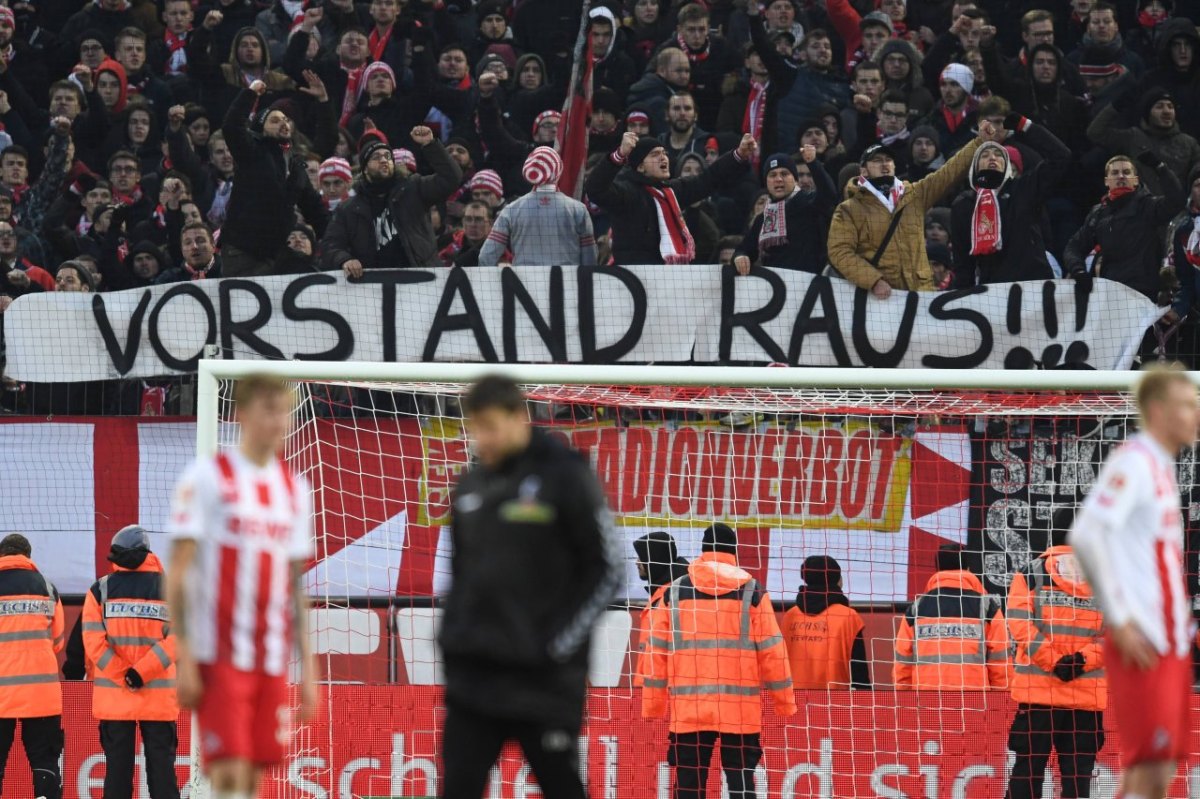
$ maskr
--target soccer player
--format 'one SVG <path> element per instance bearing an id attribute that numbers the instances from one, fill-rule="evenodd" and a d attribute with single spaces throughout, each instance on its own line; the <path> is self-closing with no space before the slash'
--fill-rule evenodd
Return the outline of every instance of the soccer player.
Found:
<path id="1" fill-rule="evenodd" d="M 523 393 L 508 377 L 483 377 L 464 396 L 462 406 L 478 463 L 461 476 L 452 502 L 452 586 L 446 598 L 440 636 L 446 675 L 446 716 L 443 733 L 444 799 L 481 799 L 490 771 L 506 740 L 518 741 L 546 799 L 581 799 L 586 795 L 579 771 L 577 744 L 584 709 L 591 628 L 614 594 L 620 580 L 619 553 L 600 486 L 585 459 L 548 434 L 531 426 Z"/>
<path id="2" fill-rule="evenodd" d="M 289 424 L 292 399 L 287 383 L 270 376 L 250 376 L 238 381 L 233 399 L 241 436 L 239 448 L 195 460 L 177 485 L 171 523 L 173 542 L 166 594 L 177 644 L 178 699 L 183 707 L 196 709 L 200 727 L 203 759 L 216 799 L 251 799 L 256 793 L 263 769 L 282 762 L 290 725 L 287 685 L 287 664 L 295 648 L 301 657 L 300 703 L 302 716 L 310 716 L 316 704 L 315 670 L 307 634 L 307 597 L 302 584 L 303 569 L 314 553 L 310 489 L 303 477 L 293 475 L 279 455 Z"/>
<path id="3" fill-rule="evenodd" d="M 1190 657 L 1193 629 L 1183 563 L 1183 525 L 1179 490 L 1175 480 L 1176 459 L 1180 450 L 1195 443 L 1200 416 L 1196 388 L 1179 366 L 1148 369 L 1136 388 L 1136 401 L 1143 429 L 1108 457 L 1073 526 L 1069 539 L 1103 613 L 1108 628 L 1105 659 L 1111 696 L 1111 706 L 1121 738 L 1123 772 L 1120 795 L 1124 799 L 1163 799 L 1188 748 L 1191 677 Z"/>

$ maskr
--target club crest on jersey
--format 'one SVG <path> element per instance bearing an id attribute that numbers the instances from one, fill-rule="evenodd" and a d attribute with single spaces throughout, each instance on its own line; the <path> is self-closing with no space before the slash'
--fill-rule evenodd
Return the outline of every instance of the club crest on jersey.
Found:
<path id="1" fill-rule="evenodd" d="M 546 524 L 551 523 L 556 517 L 556 510 L 552 505 L 539 501 L 538 496 L 542 483 L 539 477 L 531 475 L 524 478 L 517 487 L 517 499 L 503 503 L 500 507 L 501 517 L 506 521 L 517 523 Z"/>

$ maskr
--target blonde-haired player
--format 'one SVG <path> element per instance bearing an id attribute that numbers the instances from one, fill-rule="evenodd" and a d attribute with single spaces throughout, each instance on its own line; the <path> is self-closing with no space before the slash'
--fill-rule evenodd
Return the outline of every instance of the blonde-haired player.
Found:
<path id="1" fill-rule="evenodd" d="M 1179 366 L 1149 368 L 1137 386 L 1136 399 L 1142 422 L 1141 430 L 1109 455 L 1071 530 L 1070 541 L 1104 614 L 1108 628 L 1105 660 L 1110 690 L 1110 704 L 1120 735 L 1124 771 L 1119 796 L 1123 799 L 1164 799 L 1180 762 L 1188 753 L 1193 625 L 1183 560 L 1184 530 L 1179 490 L 1175 478 L 1176 460 L 1181 450 L 1195 443 L 1200 415 L 1195 384 Z"/>
<path id="2" fill-rule="evenodd" d="M 292 397 L 288 384 L 271 376 L 250 376 L 237 382 L 234 399 L 241 440 L 238 448 L 199 458 L 186 470 L 177 487 L 170 528 L 174 539 L 167 579 L 167 595 L 178 652 L 178 696 L 181 706 L 195 709 L 199 720 L 202 754 L 215 799 L 249 799 L 256 794 L 263 769 L 282 762 L 289 733 L 287 670 L 294 649 L 301 657 L 300 712 L 310 715 L 316 703 L 315 671 L 307 636 L 307 599 L 302 582 L 303 571 L 314 552 L 311 494 L 305 479 L 292 473 L 279 455 L 290 425 Z"/>

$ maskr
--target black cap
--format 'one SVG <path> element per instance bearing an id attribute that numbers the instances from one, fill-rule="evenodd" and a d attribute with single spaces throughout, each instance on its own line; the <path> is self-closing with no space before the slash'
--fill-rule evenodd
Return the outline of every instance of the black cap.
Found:
<path id="1" fill-rule="evenodd" d="M 635 170 L 653 150 L 664 146 L 658 139 L 650 136 L 642 136 L 628 156 L 627 163 L 630 168 Z"/>
<path id="2" fill-rule="evenodd" d="M 876 157 L 883 156 L 895 161 L 895 155 L 892 149 L 885 144 L 876 143 L 866 148 L 860 157 L 860 166 L 863 166 Z"/>
<path id="3" fill-rule="evenodd" d="M 713 524 L 706 528 L 703 535 L 701 548 L 702 552 L 714 552 L 737 555 L 737 539 L 735 531 L 727 525 L 719 522 Z"/>
<path id="4" fill-rule="evenodd" d="M 771 171 L 781 168 L 787 169 L 795 179 L 797 172 L 796 165 L 794 159 L 789 155 L 785 153 L 775 153 L 763 161 L 762 172 L 764 179 Z"/>
<path id="5" fill-rule="evenodd" d="M 801 577 L 807 587 L 818 589 L 825 589 L 837 586 L 842 576 L 842 571 L 839 563 L 833 557 L 821 555 L 814 555 L 806 558 L 801 567 Z"/>

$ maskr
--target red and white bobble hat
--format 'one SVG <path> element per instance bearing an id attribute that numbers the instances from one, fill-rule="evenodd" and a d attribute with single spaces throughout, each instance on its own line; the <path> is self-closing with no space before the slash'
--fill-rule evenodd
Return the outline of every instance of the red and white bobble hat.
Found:
<path id="1" fill-rule="evenodd" d="M 416 172 L 417 168 L 417 163 L 415 155 L 412 151 L 406 148 L 397 148 L 393 150 L 393 157 L 396 164 L 405 166 L 411 172 Z"/>
<path id="2" fill-rule="evenodd" d="M 523 177 L 534 187 L 557 184 L 563 170 L 563 163 L 561 157 L 553 148 L 546 146 L 539 146 L 532 151 L 525 161 L 522 172 Z"/>
<path id="3" fill-rule="evenodd" d="M 322 162 L 319 168 L 319 178 L 323 179 L 327 177 L 336 177 L 340 178 L 348 183 L 352 181 L 352 171 L 351 166 L 347 160 L 339 157 L 332 157 Z"/>
<path id="4" fill-rule="evenodd" d="M 479 189 L 490 191 L 496 195 L 496 197 L 502 199 L 504 196 L 504 188 L 502 179 L 498 173 L 493 170 L 485 169 L 476 173 L 469 181 L 468 188 L 472 191 Z"/>

